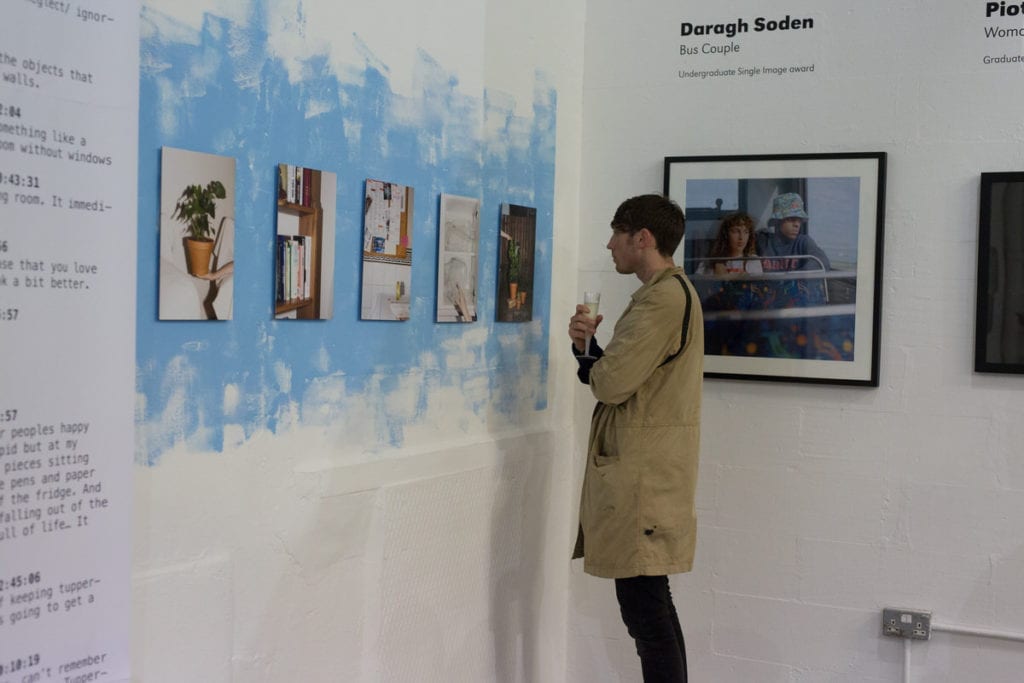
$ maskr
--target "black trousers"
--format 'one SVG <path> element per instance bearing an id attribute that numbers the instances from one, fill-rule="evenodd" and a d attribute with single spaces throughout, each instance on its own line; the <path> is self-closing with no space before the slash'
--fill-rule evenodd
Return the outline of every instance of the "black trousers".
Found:
<path id="1" fill-rule="evenodd" d="M 687 683 L 687 669 L 684 639 L 666 576 L 639 576 L 615 580 L 616 594 L 623 620 L 631 637 L 635 640 L 637 652 L 641 661 L 644 683 Z"/>

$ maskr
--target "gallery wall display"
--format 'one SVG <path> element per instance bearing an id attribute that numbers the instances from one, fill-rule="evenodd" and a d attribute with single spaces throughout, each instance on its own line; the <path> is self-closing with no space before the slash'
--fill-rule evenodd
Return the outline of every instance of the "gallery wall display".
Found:
<path id="1" fill-rule="evenodd" d="M 368 178 L 365 182 L 362 254 L 362 282 L 360 318 L 364 320 L 404 321 L 409 319 L 412 273 L 413 224 L 412 220 L 414 191 L 412 187 Z"/>
<path id="2" fill-rule="evenodd" d="M 499 231 L 499 259 L 495 319 L 499 322 L 520 322 L 532 320 L 533 304 L 534 254 L 536 227 L 536 208 L 502 203 Z"/>
<path id="3" fill-rule="evenodd" d="M 440 205 L 436 322 L 468 323 L 477 320 L 477 283 L 479 240 L 479 222 L 480 200 L 463 196 L 441 194 Z"/>
<path id="4" fill-rule="evenodd" d="M 705 313 L 705 376 L 710 377 L 875 386 L 879 384 L 879 360 L 885 169 L 885 153 L 864 153 L 671 157 L 665 158 L 665 193 L 684 209 L 687 220 L 681 263 L 697 290 Z"/>
<path id="5" fill-rule="evenodd" d="M 162 149 L 159 318 L 163 320 L 231 320 L 234 270 L 235 158 L 166 147 Z M 277 166 L 277 202 L 273 286 L 275 319 L 331 319 L 333 304 L 337 177 L 336 173 L 284 163 Z M 406 321 L 410 317 L 413 241 L 413 187 L 369 178 L 365 180 L 360 320 Z M 440 194 L 436 323 L 471 323 L 477 319 L 480 199 L 455 195 Z M 537 208 L 502 203 L 499 227 L 496 322 L 532 321 Z"/>
<path id="6" fill-rule="evenodd" d="M 334 298 L 323 296 L 332 291 L 334 275 L 334 250 L 325 246 L 334 244 L 336 180 L 335 173 L 281 163 L 278 168 L 279 179 L 277 209 L 274 282 L 275 302 L 275 319 L 331 319 L 332 307 L 326 304 Z"/>
<path id="7" fill-rule="evenodd" d="M 1024 172 L 981 173 L 975 345 L 975 370 L 979 372 L 1008 373 L 1024 373 Z"/>
<path id="8" fill-rule="evenodd" d="M 161 161 L 160 260 L 159 287 L 159 319 L 164 320 L 228 320 L 232 319 L 234 259 L 235 158 L 173 148 L 163 147 Z"/>

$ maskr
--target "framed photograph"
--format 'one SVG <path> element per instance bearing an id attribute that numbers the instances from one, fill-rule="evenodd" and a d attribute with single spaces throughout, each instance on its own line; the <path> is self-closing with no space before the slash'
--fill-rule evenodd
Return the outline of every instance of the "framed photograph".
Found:
<path id="1" fill-rule="evenodd" d="M 160 261 L 159 272 L 159 320 L 231 320 L 233 313 L 233 289 L 235 218 L 235 158 L 168 147 L 163 147 L 161 157 Z"/>
<path id="2" fill-rule="evenodd" d="M 479 221 L 480 199 L 447 194 L 441 194 L 440 206 L 436 321 L 440 323 L 470 323 L 477 321 L 477 283 L 479 240 Z"/>
<path id="3" fill-rule="evenodd" d="M 981 174 L 975 349 L 975 371 L 1024 374 L 1024 171 Z"/>
<path id="4" fill-rule="evenodd" d="M 334 258 L 337 186 L 336 173 L 281 163 L 278 167 L 279 180 L 276 227 L 274 279 L 275 302 L 274 319 L 331 319 L 333 308 Z"/>
<path id="5" fill-rule="evenodd" d="M 682 207 L 687 217 L 682 259 L 676 256 L 698 291 L 704 312 L 705 377 L 878 386 L 881 308 L 885 169 L 885 153 L 860 153 L 671 157 L 665 159 L 665 193 Z"/>
<path id="6" fill-rule="evenodd" d="M 360 318 L 365 320 L 407 321 L 410 317 L 414 191 L 413 187 L 367 178 L 365 184 L 362 251 L 362 280 Z"/>
<path id="7" fill-rule="evenodd" d="M 536 208 L 502 203 L 499 227 L 499 257 L 496 300 L 496 322 L 524 322 L 532 320 L 535 242 L 536 238 Z"/>

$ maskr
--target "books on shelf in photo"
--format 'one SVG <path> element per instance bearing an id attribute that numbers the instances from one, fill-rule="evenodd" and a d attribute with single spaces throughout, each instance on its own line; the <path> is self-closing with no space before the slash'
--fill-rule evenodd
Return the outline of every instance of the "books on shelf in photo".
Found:
<path id="1" fill-rule="evenodd" d="M 275 297 L 278 304 L 298 300 L 310 298 L 310 270 L 312 250 L 312 238 L 308 236 L 301 236 L 277 235 L 277 253 L 275 275 Z"/>
<path id="2" fill-rule="evenodd" d="M 312 195 L 313 169 L 289 164 L 279 164 L 279 183 L 278 198 L 288 203 L 306 207 L 312 207 Z"/>

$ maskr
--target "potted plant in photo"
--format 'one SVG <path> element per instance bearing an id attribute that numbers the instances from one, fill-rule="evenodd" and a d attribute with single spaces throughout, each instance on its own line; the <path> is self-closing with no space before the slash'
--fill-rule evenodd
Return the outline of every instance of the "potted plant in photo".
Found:
<path id="1" fill-rule="evenodd" d="M 186 250 L 188 272 L 192 275 L 199 276 L 208 274 L 212 251 L 215 244 L 214 237 L 216 230 L 211 222 L 216 216 L 216 200 L 226 198 L 225 186 L 219 181 L 213 180 L 204 186 L 197 184 L 187 186 L 180 195 L 171 217 L 184 223 L 184 242 Z"/>
<path id="2" fill-rule="evenodd" d="M 520 246 L 516 240 L 510 237 L 508 240 L 507 253 L 508 268 L 507 273 L 509 286 L 510 302 L 510 307 L 515 308 L 518 301 L 518 288 L 520 272 Z"/>

